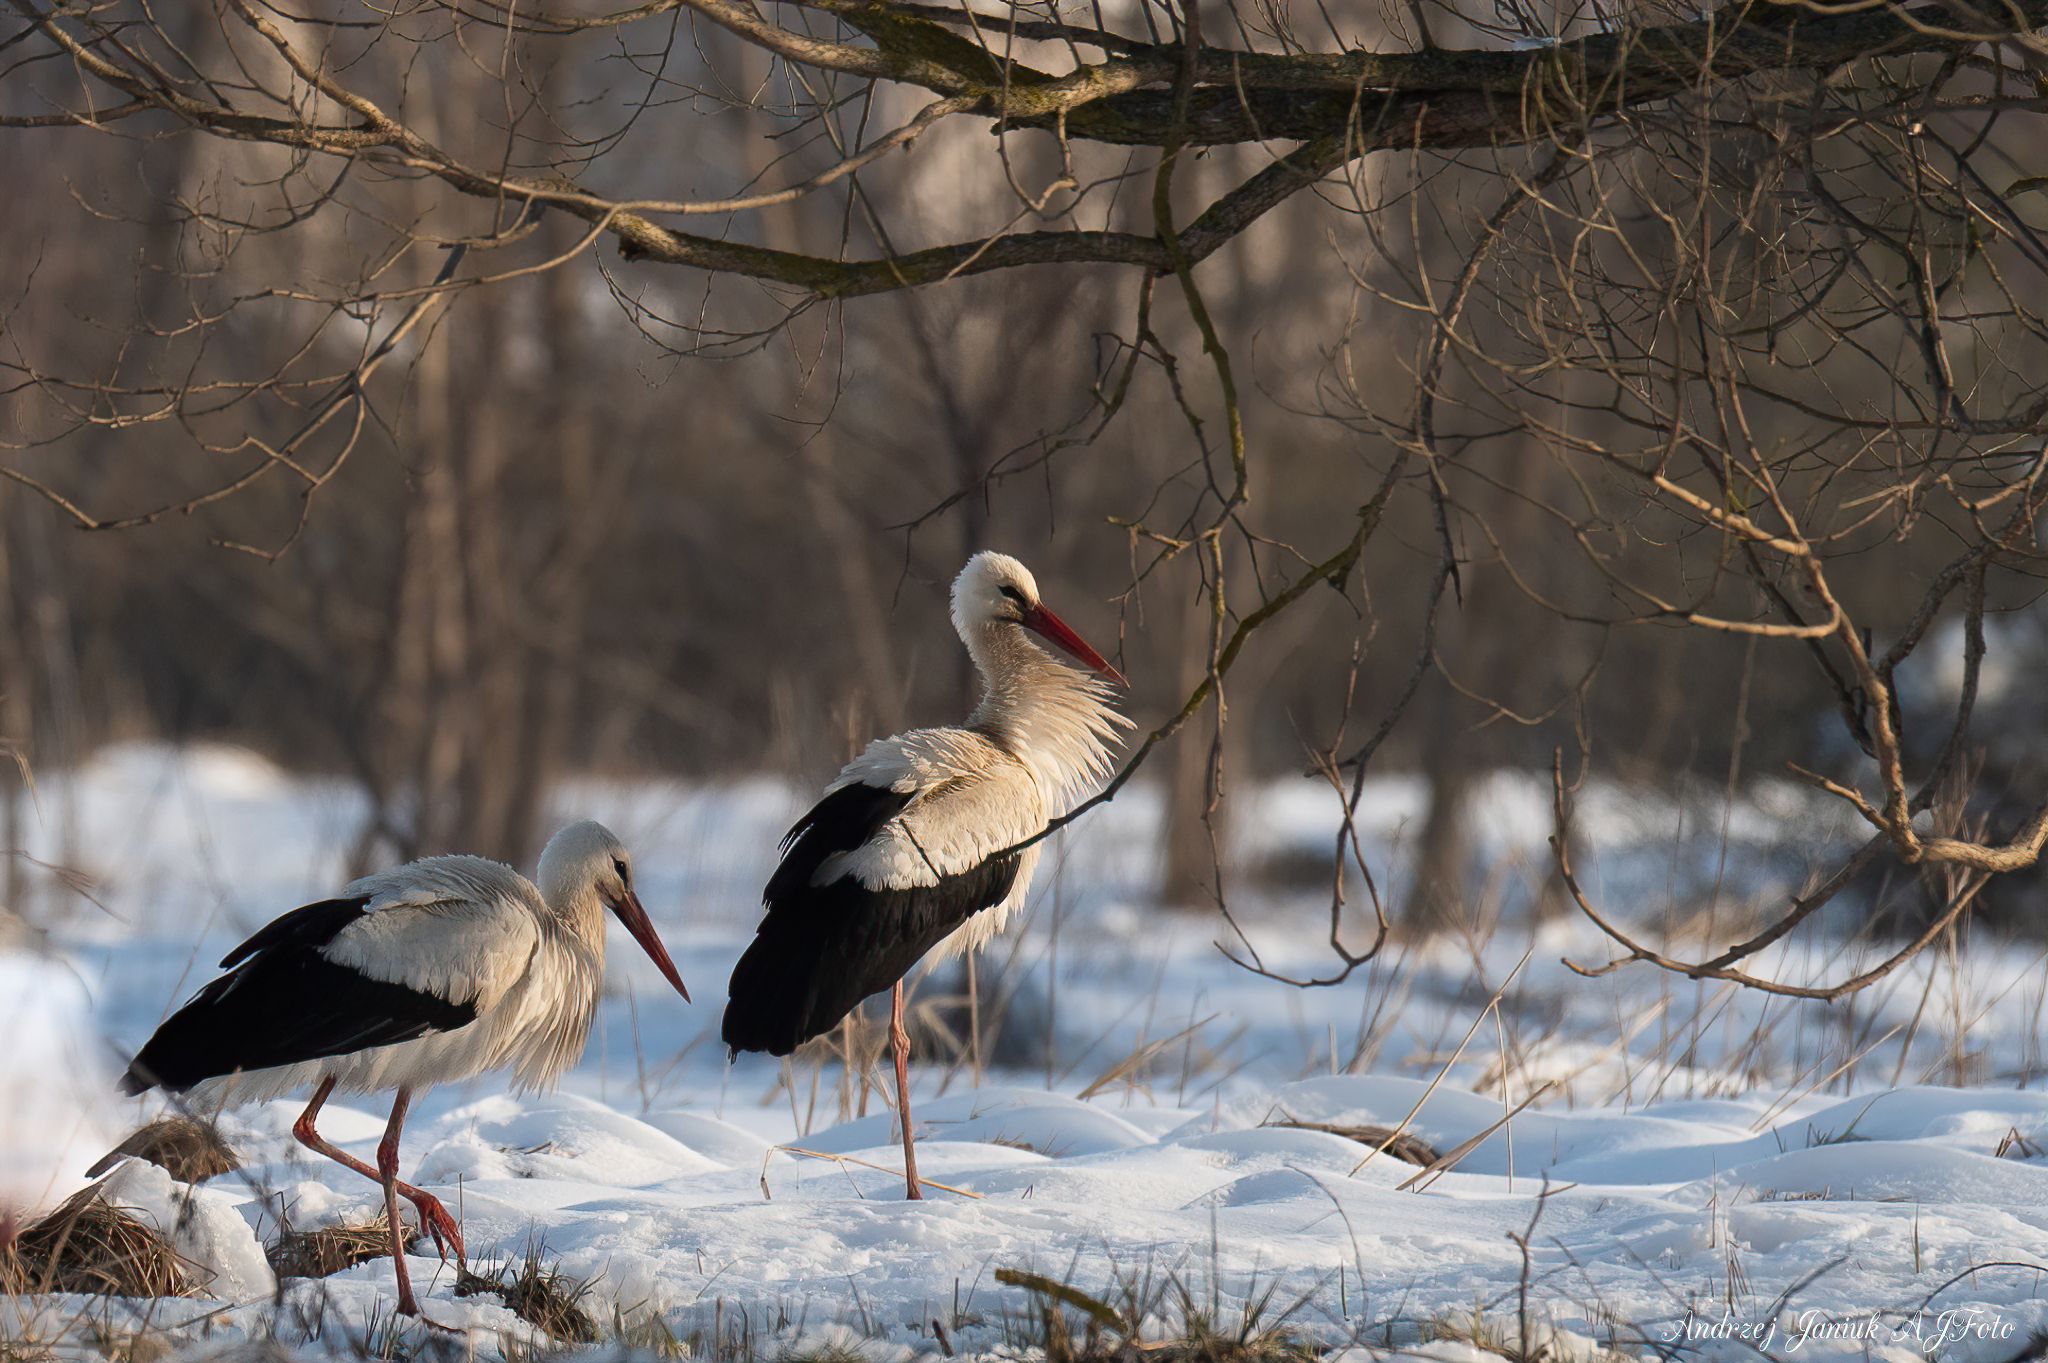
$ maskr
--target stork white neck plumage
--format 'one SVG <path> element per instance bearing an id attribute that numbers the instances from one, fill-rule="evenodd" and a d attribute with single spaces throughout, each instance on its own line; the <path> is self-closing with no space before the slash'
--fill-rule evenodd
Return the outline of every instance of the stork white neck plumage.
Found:
<path id="1" fill-rule="evenodd" d="M 1016 558 L 985 551 L 971 559 L 953 584 L 952 621 L 980 676 L 983 691 L 967 727 L 990 738 L 1027 765 L 1050 801 L 1063 804 L 1108 776 L 1125 719 L 1112 708 L 1110 680 L 1123 681 L 1116 669 L 1042 604 L 1033 575 Z M 1073 661 L 1070 665 L 1040 644 L 1041 640 Z"/>
<path id="2" fill-rule="evenodd" d="M 565 826 L 546 844 L 537 867 L 537 887 L 549 912 L 586 946 L 601 968 L 605 954 L 604 910 L 609 908 L 687 1002 L 688 995 L 633 886 L 630 857 L 618 839 L 600 823 L 585 821 Z"/>
<path id="3" fill-rule="evenodd" d="M 549 1086 L 583 1052 L 601 988 L 606 955 L 605 911 L 609 908 L 687 1002 L 690 997 L 634 889 L 630 857 L 618 839 L 600 823 L 585 821 L 565 826 L 546 844 L 536 869 L 536 884 L 545 912 L 540 916 L 541 940 L 530 968 L 536 979 L 548 981 L 560 1005 L 541 1026 L 529 1057 L 520 1066 L 521 1082 Z"/>
<path id="4" fill-rule="evenodd" d="M 615 838 L 600 824 L 587 821 L 569 825 L 555 834 L 543 849 L 535 873 L 535 883 L 552 924 L 589 952 L 600 968 L 605 958 L 604 912 L 608 906 L 621 903 L 630 891 L 630 862 Z"/>

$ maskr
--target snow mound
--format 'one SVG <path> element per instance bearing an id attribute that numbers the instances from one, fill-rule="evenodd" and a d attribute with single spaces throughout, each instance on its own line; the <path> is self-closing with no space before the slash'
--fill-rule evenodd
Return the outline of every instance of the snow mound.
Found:
<path id="1" fill-rule="evenodd" d="M 177 1184 L 165 1170 L 141 1160 L 127 1160 L 108 1176 L 99 1194 L 110 1205 L 128 1211 L 169 1237 L 177 1252 L 199 1270 L 207 1293 L 224 1301 L 241 1303 L 269 1297 L 277 1285 L 260 1241 L 240 1209 L 245 1199 L 227 1191 Z"/>
<path id="2" fill-rule="evenodd" d="M 1071 1098 L 1020 1088 L 991 1087 L 919 1104 L 912 1110 L 917 1136 L 922 1140 L 1006 1145 L 1050 1156 L 1089 1155 L 1149 1144 L 1153 1137 L 1110 1111 Z M 900 1140 L 893 1111 L 848 1122 L 803 1139 L 804 1147 L 832 1154 L 879 1149 Z"/>

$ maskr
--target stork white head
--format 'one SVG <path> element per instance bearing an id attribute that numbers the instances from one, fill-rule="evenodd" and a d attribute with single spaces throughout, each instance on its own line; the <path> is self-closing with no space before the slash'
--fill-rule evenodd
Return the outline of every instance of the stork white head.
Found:
<path id="1" fill-rule="evenodd" d="M 1012 629 L 1029 631 L 1086 669 L 1125 684 L 1122 674 L 1042 602 L 1034 576 L 1020 561 L 1008 555 L 984 550 L 972 556 L 956 579 L 951 592 L 951 611 L 956 630 L 971 649 L 984 631 Z"/>
<path id="2" fill-rule="evenodd" d="M 634 890 L 630 855 L 618 838 L 601 823 L 586 820 L 568 825 L 551 838 L 541 855 L 538 867 L 539 888 L 548 904 L 558 909 L 589 896 L 610 909 L 687 1003 L 691 998 Z"/>

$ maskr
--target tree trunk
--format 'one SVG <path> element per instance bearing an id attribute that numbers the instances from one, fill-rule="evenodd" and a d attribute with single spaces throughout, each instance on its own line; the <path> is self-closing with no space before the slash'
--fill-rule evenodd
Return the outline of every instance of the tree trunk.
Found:
<path id="1" fill-rule="evenodd" d="M 1167 907 L 1192 910 L 1213 907 L 1218 899 L 1224 809 L 1220 800 L 1211 809 L 1213 767 L 1217 738 L 1212 707 L 1190 722 L 1165 752 L 1167 775 L 1161 902 Z M 1178 643 L 1179 667 L 1175 695 L 1184 698 L 1200 684 L 1209 667 L 1211 604 L 1207 595 L 1189 591 L 1182 606 Z M 1223 704 L 1221 695 L 1211 705 Z"/>

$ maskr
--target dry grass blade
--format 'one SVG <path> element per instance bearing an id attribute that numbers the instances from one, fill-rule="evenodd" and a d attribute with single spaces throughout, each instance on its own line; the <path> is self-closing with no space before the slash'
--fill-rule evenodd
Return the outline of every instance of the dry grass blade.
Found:
<path id="1" fill-rule="evenodd" d="M 1462 1056 L 1482 1022 L 1498 1005 L 1533 954 L 1533 946 L 1508 973 L 1486 1004 L 1476 1015 L 1457 1047 L 1394 1129 L 1396 1136 L 1404 1134 L 1434 1092 Z M 1372 1149 L 1350 1172 L 1349 1177 L 1355 1177 L 1374 1158 L 1387 1148 L 1388 1142 Z M 1463 1158 L 1463 1149 L 1453 1152 L 1453 1158 Z"/>
<path id="2" fill-rule="evenodd" d="M 2027 1160 L 2038 1158 L 2048 1149 L 2038 1139 L 2030 1139 L 2020 1133 L 2016 1127 L 2011 1127 L 1999 1143 L 1994 1157 Z"/>
<path id="3" fill-rule="evenodd" d="M 131 1134 L 87 1171 L 88 1177 L 97 1178 L 127 1158 L 139 1158 L 163 1168 L 176 1181 L 193 1185 L 241 1168 L 240 1159 L 212 1124 L 176 1114 L 150 1123 Z"/>
<path id="4" fill-rule="evenodd" d="M 771 1154 L 776 1152 L 837 1163 L 843 1165 L 854 1165 L 903 1178 L 903 1170 L 856 1157 L 820 1151 L 793 1145 L 779 1145 L 771 1148 Z M 939 1182 L 919 1176 L 919 1187 L 937 1189 L 979 1201 L 984 1195 L 959 1187 Z M 764 1167 L 763 1180 L 764 1189 L 766 1177 Z"/>
<path id="5" fill-rule="evenodd" d="M 1425 1188 L 1436 1179 L 1453 1168 L 1495 1133 L 1508 1125 L 1514 1118 L 1555 1087 L 1555 1081 L 1548 1081 L 1537 1088 L 1501 1117 L 1396 1186 L 1396 1191 Z"/>
<path id="6" fill-rule="evenodd" d="M 10 1247 L 0 1251 L 0 1288 L 13 1295 L 55 1292 L 138 1298 L 199 1296 L 191 1266 L 163 1234 L 127 1210 L 113 1206 L 100 1196 L 100 1184 L 79 1192 L 51 1212 L 23 1229 Z"/>
<path id="7" fill-rule="evenodd" d="M 1092 1098 L 1110 1086 L 1133 1074 L 1162 1052 L 1199 1031 L 1219 1015 L 1213 1013 L 1172 1034 L 1139 1047 L 1100 1075 L 1076 1096 L 1083 1101 Z"/>
<path id="8" fill-rule="evenodd" d="M 1020 1287 L 1045 1300 L 1062 1304 L 1079 1311 L 1103 1327 L 1126 1336 L 1133 1334 L 1133 1328 L 1118 1311 L 1096 1298 L 1067 1283 L 1023 1270 L 1004 1268 L 996 1271 L 996 1280 L 1003 1285 Z"/>
<path id="9" fill-rule="evenodd" d="M 1284 1119 L 1265 1123 L 1266 1127 L 1314 1131 L 1335 1135 L 1376 1149 L 1398 1160 L 1420 1167 L 1427 1167 L 1437 1162 L 1442 1156 L 1430 1144 L 1418 1136 L 1380 1125 L 1348 1125 Z"/>

